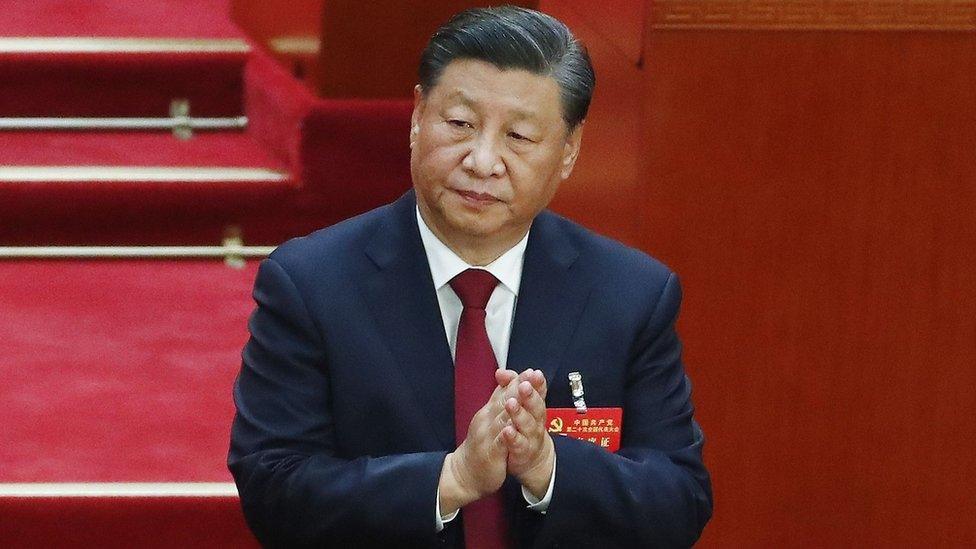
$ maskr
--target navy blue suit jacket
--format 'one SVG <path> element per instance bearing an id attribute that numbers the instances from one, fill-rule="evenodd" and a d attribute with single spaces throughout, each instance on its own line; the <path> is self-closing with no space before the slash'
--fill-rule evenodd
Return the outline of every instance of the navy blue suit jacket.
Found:
<path id="1" fill-rule="evenodd" d="M 445 453 L 454 450 L 453 363 L 415 216 L 416 200 L 412 190 L 394 203 L 279 246 L 260 266 L 253 293 L 257 306 L 249 322 L 250 333 L 234 392 L 237 411 L 232 430 L 229 464 L 239 490 L 246 519 L 257 537 L 267 546 L 410 547 L 463 546 L 463 515 L 438 534 L 433 531 L 436 490 Z M 535 219 L 529 237 L 510 344 L 508 367 L 519 371 L 529 367 L 543 370 L 549 383 L 547 406 L 573 407 L 566 373 L 582 372 L 588 407 L 624 407 L 622 447 L 614 454 L 588 442 L 556 436 L 557 472 L 550 506 L 546 515 L 527 510 L 517 482 L 510 478 L 503 487 L 512 530 L 523 547 L 583 547 L 690 546 L 711 516 L 711 487 L 702 459 L 702 435 L 695 421 L 675 326 L 681 292 L 675 275 L 649 256 L 597 235 L 546 210 Z"/>

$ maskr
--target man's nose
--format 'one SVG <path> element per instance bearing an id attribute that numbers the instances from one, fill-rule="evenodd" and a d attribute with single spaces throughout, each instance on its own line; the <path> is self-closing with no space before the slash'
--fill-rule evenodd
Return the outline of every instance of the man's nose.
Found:
<path id="1" fill-rule="evenodd" d="M 463 161 L 463 167 L 479 178 L 499 177 L 505 173 L 505 165 L 498 150 L 499 145 L 498 140 L 488 136 L 480 135 L 477 139 L 473 140 L 471 149 L 465 157 Z"/>

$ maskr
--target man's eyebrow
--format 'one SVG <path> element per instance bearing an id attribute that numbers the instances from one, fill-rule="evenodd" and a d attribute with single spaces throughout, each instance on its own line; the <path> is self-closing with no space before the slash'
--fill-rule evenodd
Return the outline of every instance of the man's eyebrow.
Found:
<path id="1" fill-rule="evenodd" d="M 462 89 L 458 88 L 447 95 L 446 99 L 450 100 L 455 99 L 460 103 L 466 107 L 473 108 L 478 105 L 477 101 L 469 97 Z M 538 115 L 533 111 L 515 108 L 510 111 L 517 120 L 528 120 L 532 121 L 538 119 Z"/>
<path id="2" fill-rule="evenodd" d="M 476 102 L 467 96 L 462 89 L 458 88 L 452 92 L 447 95 L 446 99 L 450 100 L 455 99 L 465 106 L 471 107 L 475 106 Z"/>
<path id="3" fill-rule="evenodd" d="M 534 111 L 530 111 L 521 109 L 513 109 L 512 112 L 515 118 L 519 120 L 526 120 L 533 121 L 538 119 L 538 115 Z"/>

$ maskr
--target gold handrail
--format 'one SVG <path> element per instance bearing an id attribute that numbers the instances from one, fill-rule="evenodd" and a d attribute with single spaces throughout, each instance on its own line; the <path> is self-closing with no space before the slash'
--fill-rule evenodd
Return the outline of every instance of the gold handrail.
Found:
<path id="1" fill-rule="evenodd" d="M 241 39 L 162 38 L 124 37 L 120 38 L 104 37 L 82 37 L 0 37 L 0 53 L 34 54 L 59 53 L 129 54 L 134 53 L 174 53 L 178 54 L 199 53 L 247 53 L 251 50 L 247 42 Z"/>
<path id="2" fill-rule="evenodd" d="M 235 130 L 247 128 L 248 121 L 247 116 L 235 117 L 77 117 L 16 117 L 0 118 L 0 131 L 94 131 L 117 130 L 144 131 L 167 131 L 179 128 L 187 128 L 193 130 Z"/>
<path id="3" fill-rule="evenodd" d="M 9 183 L 44 182 L 151 182 L 191 183 L 211 182 L 280 182 L 287 181 L 289 177 L 287 173 L 265 168 L 221 167 L 126 166 L 22 166 L 0 165 L 0 181 Z"/>
<path id="4" fill-rule="evenodd" d="M 247 246 L 231 244 L 219 246 L 46 246 L 24 247 L 0 247 L 0 261 L 9 260 L 52 259 L 197 259 L 206 258 L 223 259 L 225 264 L 234 268 L 241 268 L 245 266 L 247 258 L 263 258 L 270 254 L 277 246 Z"/>
<path id="5" fill-rule="evenodd" d="M 0 259 L 67 258 L 209 258 L 230 256 L 251 257 L 264 257 L 272 252 L 277 246 L 39 246 L 35 247 L 0 247 Z"/>
<path id="6" fill-rule="evenodd" d="M 87 498 L 98 497 L 110 497 L 114 498 L 127 497 L 153 498 L 158 497 L 237 497 L 238 493 L 234 483 L 210 482 L 132 482 L 110 483 L 89 483 L 76 482 L 72 483 L 0 483 L 0 498 L 19 498 L 52 497 L 66 498 L 83 497 Z"/>

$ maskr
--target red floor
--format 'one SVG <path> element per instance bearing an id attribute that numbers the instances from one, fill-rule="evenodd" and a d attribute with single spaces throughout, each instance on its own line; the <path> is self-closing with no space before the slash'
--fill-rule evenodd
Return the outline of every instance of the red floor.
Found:
<path id="1" fill-rule="evenodd" d="M 225 462 L 233 405 L 230 390 L 240 363 L 240 351 L 247 338 L 246 322 L 253 305 L 250 294 L 258 262 L 251 260 L 243 270 L 230 269 L 220 261 L 105 260 L 101 261 L 5 261 L 0 261 L 0 413 L 0 482 L 230 482 Z"/>
<path id="2" fill-rule="evenodd" d="M 0 36 L 100 36 L 237 38 L 243 35 L 229 20 L 229 0 L 162 0 L 140 1 L 98 0 L 3 0 L 3 16 L 0 20 Z"/>

